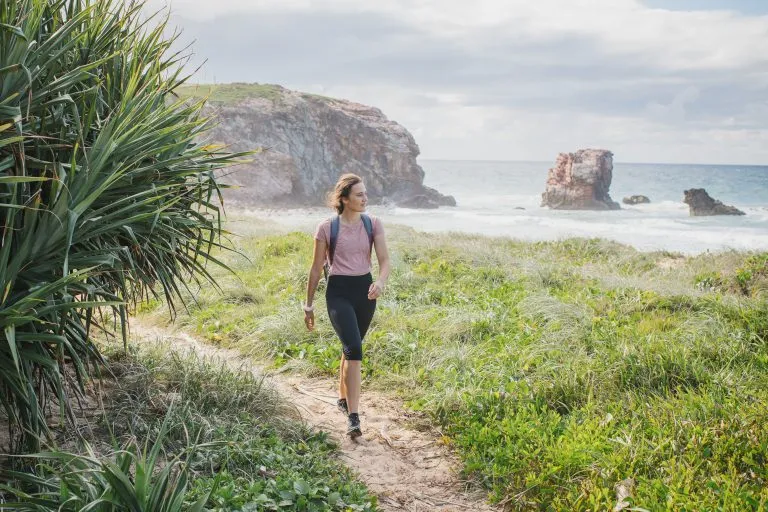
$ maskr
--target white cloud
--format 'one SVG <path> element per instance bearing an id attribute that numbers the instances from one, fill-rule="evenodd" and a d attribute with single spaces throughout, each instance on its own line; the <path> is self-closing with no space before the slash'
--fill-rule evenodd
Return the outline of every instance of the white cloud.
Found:
<path id="1" fill-rule="evenodd" d="M 211 21 L 218 16 L 235 12 L 256 17 L 260 14 L 280 12 L 345 12 L 370 13 L 391 16 L 431 34 L 456 40 L 467 45 L 489 33 L 496 37 L 504 37 L 505 33 L 515 37 L 525 36 L 528 40 L 539 41 L 568 36 L 592 37 L 606 53 L 632 57 L 672 69 L 730 69 L 768 61 L 768 54 L 755 50 L 768 46 L 768 17 L 746 17 L 730 11 L 698 11 L 682 12 L 647 8 L 636 0 L 480 0 L 469 3 L 464 0 L 300 0 L 173 0 L 170 4 L 174 12 L 183 17 Z M 151 0 L 151 5 L 168 5 L 162 0 Z"/>
<path id="2" fill-rule="evenodd" d="M 597 145 L 614 150 L 619 161 L 767 162 L 768 52 L 768 16 L 745 16 L 726 11 L 677 12 L 648 8 L 634 0 L 404 0 L 173 0 L 174 16 L 197 42 L 195 52 L 209 61 L 198 77 L 201 81 L 266 81 L 374 105 L 415 133 L 424 155 L 433 158 L 548 159 L 559 151 Z"/>

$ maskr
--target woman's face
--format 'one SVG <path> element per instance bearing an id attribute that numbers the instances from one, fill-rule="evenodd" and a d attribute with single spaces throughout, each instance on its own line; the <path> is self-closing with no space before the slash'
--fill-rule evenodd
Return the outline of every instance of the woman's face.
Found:
<path id="1" fill-rule="evenodd" d="M 364 212 L 367 204 L 367 195 L 365 186 L 362 182 L 356 184 L 351 187 L 349 195 L 347 198 L 341 198 L 345 208 L 356 212 Z"/>

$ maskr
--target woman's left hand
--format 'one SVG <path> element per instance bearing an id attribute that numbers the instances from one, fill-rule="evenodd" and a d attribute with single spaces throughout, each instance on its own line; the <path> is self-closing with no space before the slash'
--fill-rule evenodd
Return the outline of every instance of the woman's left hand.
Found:
<path id="1" fill-rule="evenodd" d="M 314 313 L 313 311 L 305 311 L 305 324 L 307 328 L 309 331 L 313 331 L 315 326 L 315 322 Z"/>
<path id="2" fill-rule="evenodd" d="M 383 285 L 376 281 L 370 285 L 368 293 L 368 299 L 373 300 L 377 299 L 383 292 Z"/>

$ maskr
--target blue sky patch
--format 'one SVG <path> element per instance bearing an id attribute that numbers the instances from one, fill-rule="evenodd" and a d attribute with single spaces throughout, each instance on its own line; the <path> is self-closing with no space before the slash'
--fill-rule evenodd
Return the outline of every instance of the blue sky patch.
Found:
<path id="1" fill-rule="evenodd" d="M 644 0 L 644 4 L 650 7 L 678 11 L 717 10 L 724 10 L 735 11 L 745 15 L 768 15 L 768 1 L 764 0 Z"/>

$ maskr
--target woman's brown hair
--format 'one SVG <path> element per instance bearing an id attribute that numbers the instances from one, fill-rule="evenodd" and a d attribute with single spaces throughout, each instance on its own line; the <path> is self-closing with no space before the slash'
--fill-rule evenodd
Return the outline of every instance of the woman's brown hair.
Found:
<path id="1" fill-rule="evenodd" d="M 333 190 L 329 193 L 328 200 L 328 206 L 335 209 L 339 215 L 342 213 L 344 209 L 342 198 L 348 198 L 352 187 L 357 184 L 363 182 L 362 178 L 357 175 L 350 173 L 341 175 Z"/>

